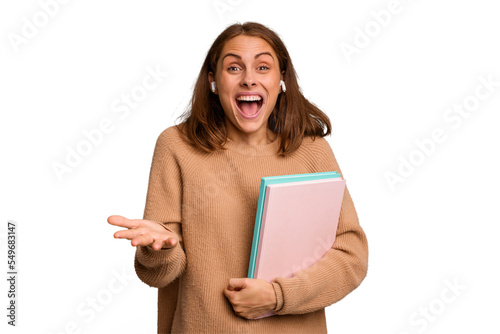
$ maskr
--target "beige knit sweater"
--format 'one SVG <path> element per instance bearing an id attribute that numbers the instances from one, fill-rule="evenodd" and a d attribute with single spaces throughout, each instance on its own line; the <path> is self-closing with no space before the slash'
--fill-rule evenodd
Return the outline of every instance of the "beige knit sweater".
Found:
<path id="1" fill-rule="evenodd" d="M 288 157 L 277 156 L 279 139 L 270 144 L 255 147 L 243 145 L 231 140 L 225 146 L 229 149 L 206 153 L 194 149 L 185 142 L 174 125 L 161 132 L 156 144 L 151 167 L 144 218 L 163 223 L 166 228 L 177 233 L 180 242 L 171 249 L 153 250 L 150 246 L 137 248 L 135 259 L 136 273 L 143 282 L 158 289 L 158 333 L 327 333 L 324 308 L 340 300 L 357 287 L 366 276 L 368 255 L 367 242 L 347 188 L 344 195 L 335 243 L 325 256 L 312 266 L 288 278 L 279 277 L 272 282 L 277 298 L 276 315 L 262 319 L 250 320 L 237 316 L 223 292 L 230 279 L 247 277 L 261 177 L 268 176 L 333 171 L 341 172 L 328 142 L 323 137 L 306 137 L 298 150 Z"/>

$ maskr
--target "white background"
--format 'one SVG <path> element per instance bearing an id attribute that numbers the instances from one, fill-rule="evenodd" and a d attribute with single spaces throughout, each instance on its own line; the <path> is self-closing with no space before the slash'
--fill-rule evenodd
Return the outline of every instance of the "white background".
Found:
<path id="1" fill-rule="evenodd" d="M 373 14 L 391 7 L 390 1 L 219 1 L 228 7 L 217 10 L 214 1 L 68 1 L 47 17 L 40 6 L 50 0 L 3 2 L 0 6 L 1 163 L 0 232 L 2 277 L 7 274 L 6 237 L 8 219 L 18 223 L 18 327 L 7 326 L 7 281 L 0 280 L 2 333 L 104 333 L 156 333 L 156 290 L 140 282 L 133 271 L 134 248 L 126 241 L 112 239 L 116 229 L 105 222 L 108 215 L 117 214 L 132 218 L 142 218 L 153 147 L 160 132 L 174 123 L 183 110 L 210 44 L 229 23 L 255 21 L 268 25 L 282 37 L 293 59 L 304 95 L 327 113 L 333 124 L 333 136 L 327 137 L 339 162 L 370 244 L 369 274 L 359 288 L 339 302 L 326 309 L 330 333 L 498 333 L 499 296 L 498 237 L 499 167 L 500 50 L 498 9 L 492 0 L 457 1 L 401 0 L 382 27 Z M 114 128 L 77 165 L 59 179 L 53 169 L 54 162 L 64 164 L 69 151 L 87 139 L 82 132 L 97 128 L 103 119 L 111 119 Z M 112 104 L 141 85 L 147 67 L 169 73 L 126 117 L 113 111 Z M 473 110 L 460 121 L 445 121 L 448 108 L 468 102 Z M 446 140 L 427 147 L 428 154 L 420 153 L 416 141 L 428 141 L 435 129 L 441 129 Z M 417 162 L 391 189 L 386 174 L 397 175 L 402 159 Z M 29 32 L 26 25 L 35 21 L 40 27 L 19 44 L 11 42 Z M 497 82 L 489 91 L 481 85 L 480 77 Z M 347 43 L 358 50 L 349 57 L 341 51 Z M 474 97 L 476 88 L 485 96 L 481 101 Z M 369 29 L 368 42 L 359 32 Z M 97 300 L 96 310 L 91 307 L 92 299 Z"/>

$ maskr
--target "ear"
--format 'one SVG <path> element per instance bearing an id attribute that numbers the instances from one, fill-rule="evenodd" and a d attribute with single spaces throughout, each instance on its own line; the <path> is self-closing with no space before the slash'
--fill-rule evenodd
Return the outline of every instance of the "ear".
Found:
<path id="1" fill-rule="evenodd" d="M 211 86 L 212 82 L 216 81 L 215 80 L 214 76 L 212 72 L 209 72 L 208 75 L 209 86 L 211 90 Z M 216 94 L 218 93 L 217 90 L 217 88 L 214 93 Z"/>

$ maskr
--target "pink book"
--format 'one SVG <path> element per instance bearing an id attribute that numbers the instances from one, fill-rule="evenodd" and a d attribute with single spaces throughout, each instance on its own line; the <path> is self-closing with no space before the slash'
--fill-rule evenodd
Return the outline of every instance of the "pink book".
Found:
<path id="1" fill-rule="evenodd" d="M 295 272 L 308 268 L 324 256 L 334 243 L 335 239 L 345 185 L 345 180 L 339 177 L 326 179 L 274 184 L 267 185 L 254 272 L 254 278 L 263 279 L 270 282 L 277 277 L 292 277 Z M 271 311 L 256 319 L 274 315 Z"/>

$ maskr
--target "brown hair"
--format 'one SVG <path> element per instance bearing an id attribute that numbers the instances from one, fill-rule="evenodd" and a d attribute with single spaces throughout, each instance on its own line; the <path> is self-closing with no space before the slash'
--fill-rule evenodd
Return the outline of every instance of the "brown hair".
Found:
<path id="1" fill-rule="evenodd" d="M 242 35 L 258 37 L 266 41 L 274 50 L 279 61 L 280 71 L 285 73 L 283 78 L 287 91 L 278 95 L 275 107 L 268 120 L 268 128 L 279 135 L 281 142 L 277 153 L 283 156 L 293 153 L 301 144 L 304 136 L 312 136 L 313 141 L 316 135 L 323 137 L 331 133 L 331 126 L 328 116 L 304 97 L 299 87 L 296 74 L 290 57 L 284 44 L 277 34 L 262 24 L 251 22 L 247 22 L 243 24 L 237 23 L 226 28 L 215 40 L 208 52 L 194 87 L 193 94 L 189 106 L 180 117 L 185 123 L 182 129 L 176 124 L 190 144 L 207 152 L 222 149 L 227 140 L 227 130 L 225 124 L 225 115 L 217 95 L 211 93 L 208 80 L 208 72 L 216 73 L 216 67 L 225 43 L 236 36 Z"/>

